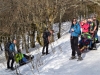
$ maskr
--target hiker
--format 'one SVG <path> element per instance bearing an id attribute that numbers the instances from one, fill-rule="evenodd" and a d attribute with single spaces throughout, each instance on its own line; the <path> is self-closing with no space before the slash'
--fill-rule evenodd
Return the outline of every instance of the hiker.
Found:
<path id="1" fill-rule="evenodd" d="M 10 44 L 8 48 L 9 48 L 8 53 L 7 65 L 7 69 L 9 69 L 14 70 L 13 63 L 14 65 L 14 61 L 15 49 L 15 45 L 17 42 L 15 38 L 13 41 L 14 42 Z"/>
<path id="2" fill-rule="evenodd" d="M 77 57 L 75 55 L 77 51 L 78 59 L 78 60 L 82 60 L 81 53 L 79 49 L 78 48 L 78 39 L 80 32 L 80 27 L 79 23 L 76 23 L 78 22 L 74 19 L 73 21 L 72 19 L 72 23 L 69 33 L 70 31 L 71 35 L 70 39 L 72 52 L 72 57 L 69 59 L 75 59 Z"/>
<path id="3" fill-rule="evenodd" d="M 80 25 L 82 29 L 82 33 L 88 33 L 89 32 L 89 28 L 90 26 L 85 18 L 80 24 Z"/>
<path id="4" fill-rule="evenodd" d="M 17 64 L 18 62 L 20 66 L 26 64 L 27 63 L 34 58 L 34 56 L 23 54 L 21 51 L 21 49 L 18 49 L 16 55 L 15 56 L 15 60 Z"/>
<path id="5" fill-rule="evenodd" d="M 95 15 L 93 18 L 93 20 L 97 27 L 96 28 L 95 33 L 96 43 L 99 43 L 98 37 L 97 33 L 98 33 L 99 22 L 96 17 Z"/>
<path id="6" fill-rule="evenodd" d="M 45 55 L 49 54 L 48 51 L 48 46 L 50 42 L 50 37 L 52 33 L 52 30 L 49 30 L 49 31 L 46 29 L 44 29 L 43 36 L 43 40 L 44 44 L 42 52 L 42 55 L 47 54 Z M 46 52 L 45 54 L 44 50 L 46 46 Z"/>
<path id="7" fill-rule="evenodd" d="M 81 52 L 85 51 L 83 50 L 87 51 L 88 47 L 91 47 L 91 41 L 92 43 L 91 35 L 88 33 L 82 33 L 81 36 L 81 40 L 79 41 L 79 45 L 78 46 Z"/>
<path id="8" fill-rule="evenodd" d="M 80 23 L 80 24 L 82 31 L 81 38 L 79 42 L 79 45 L 78 46 L 81 52 L 84 52 L 82 51 L 87 50 L 88 45 L 90 45 L 91 39 L 90 40 L 91 36 L 89 32 L 90 30 L 90 26 L 86 19 L 83 19 Z"/>
<path id="9" fill-rule="evenodd" d="M 90 19 L 91 23 L 90 24 L 90 33 L 92 37 L 93 42 L 91 48 L 89 48 L 90 50 L 95 49 L 93 50 L 97 50 L 96 46 L 96 42 L 95 38 L 97 31 L 96 32 L 97 26 L 97 25 L 95 21 L 92 20 L 94 19 Z"/>

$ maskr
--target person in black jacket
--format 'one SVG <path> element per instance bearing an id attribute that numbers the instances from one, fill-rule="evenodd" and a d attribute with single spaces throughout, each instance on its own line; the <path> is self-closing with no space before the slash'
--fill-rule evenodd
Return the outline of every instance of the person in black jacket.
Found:
<path id="1" fill-rule="evenodd" d="M 97 27 L 96 26 L 95 33 L 97 37 L 98 35 L 97 34 L 98 32 L 99 22 L 95 16 L 94 15 L 93 20 Z M 99 43 L 98 36 L 96 42 L 97 43 Z"/>
<path id="2" fill-rule="evenodd" d="M 47 54 L 45 55 L 49 54 L 48 51 L 48 46 L 50 41 L 50 37 L 52 33 L 52 30 L 49 31 L 45 29 L 43 33 L 43 40 L 44 44 L 42 52 L 42 55 Z M 45 54 L 44 50 L 46 46 L 46 52 Z"/>
<path id="3" fill-rule="evenodd" d="M 90 24 L 90 33 L 92 37 L 92 45 L 90 49 L 90 50 L 95 49 L 93 50 L 97 50 L 96 46 L 96 42 L 95 37 L 97 33 L 97 29 L 96 31 L 97 27 L 96 21 L 95 21 L 92 19 L 90 19 L 91 23 Z"/>

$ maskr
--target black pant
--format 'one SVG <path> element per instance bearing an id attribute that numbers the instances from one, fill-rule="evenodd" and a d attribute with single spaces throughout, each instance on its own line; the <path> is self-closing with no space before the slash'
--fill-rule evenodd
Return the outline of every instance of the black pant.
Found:
<path id="1" fill-rule="evenodd" d="M 70 39 L 71 43 L 72 55 L 72 56 L 76 56 L 75 55 L 77 51 L 77 55 L 80 56 L 81 56 L 81 53 L 79 49 L 78 48 L 78 37 L 71 36 L 71 41 Z"/>
<path id="2" fill-rule="evenodd" d="M 46 46 L 46 54 L 48 54 L 48 48 L 49 42 L 44 40 L 44 44 L 42 52 L 42 54 L 44 54 L 44 50 Z"/>
<path id="3" fill-rule="evenodd" d="M 97 31 L 96 31 L 92 34 L 91 34 L 93 38 L 93 42 L 92 47 L 93 49 L 93 47 L 96 48 L 96 43 L 95 36 L 97 35 Z"/>
<path id="4" fill-rule="evenodd" d="M 14 57 L 12 57 L 8 56 L 7 64 L 7 68 L 11 68 L 9 67 L 13 68 L 14 61 Z M 11 64 L 10 62 L 11 60 Z"/>

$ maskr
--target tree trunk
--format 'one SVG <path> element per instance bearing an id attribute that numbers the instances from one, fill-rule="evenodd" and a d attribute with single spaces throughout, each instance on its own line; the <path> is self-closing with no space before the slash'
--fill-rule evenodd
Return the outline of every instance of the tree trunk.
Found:
<path id="1" fill-rule="evenodd" d="M 59 31 L 57 35 L 58 35 L 58 40 L 61 36 L 61 21 L 60 19 L 59 26 Z"/>
<path id="2" fill-rule="evenodd" d="M 33 48 L 35 47 L 35 32 L 32 32 L 31 36 L 30 34 L 30 47 Z"/>
<path id="3" fill-rule="evenodd" d="M 26 34 L 24 36 L 24 41 L 25 45 L 26 53 L 29 53 L 28 49 L 27 40 L 25 36 Z"/>
<path id="4" fill-rule="evenodd" d="M 20 39 L 21 39 L 20 35 L 17 35 L 17 44 L 16 45 L 19 50 L 20 48 Z"/>
<path id="5" fill-rule="evenodd" d="M 32 22 L 31 26 L 30 39 L 30 47 L 33 48 L 35 47 L 35 37 L 36 25 L 33 23 Z"/>
<path id="6" fill-rule="evenodd" d="M 38 42 L 42 47 L 43 45 L 43 39 L 41 35 L 42 35 L 42 33 L 38 31 L 37 32 L 37 38 L 36 38 Z"/>

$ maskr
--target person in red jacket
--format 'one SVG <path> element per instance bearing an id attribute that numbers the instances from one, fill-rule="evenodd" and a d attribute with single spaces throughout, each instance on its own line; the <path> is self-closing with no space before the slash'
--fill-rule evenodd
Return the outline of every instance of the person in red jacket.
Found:
<path id="1" fill-rule="evenodd" d="M 89 28 L 90 26 L 86 19 L 84 20 L 80 23 L 82 31 L 82 33 L 88 33 L 89 32 Z"/>

